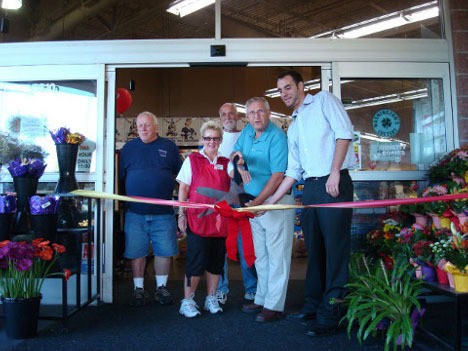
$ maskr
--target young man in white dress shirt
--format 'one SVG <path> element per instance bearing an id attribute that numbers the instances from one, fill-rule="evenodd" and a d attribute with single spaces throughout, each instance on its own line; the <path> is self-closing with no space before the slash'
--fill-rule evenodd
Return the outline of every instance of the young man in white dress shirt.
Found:
<path id="1" fill-rule="evenodd" d="M 304 83 L 301 75 L 295 71 L 285 71 L 277 77 L 277 88 L 286 106 L 293 108 L 293 121 L 288 130 L 288 166 L 285 179 L 267 203 L 275 203 L 297 181 L 304 177 L 303 205 L 353 201 L 353 184 L 348 172 L 354 162 L 353 152 L 349 146 L 353 136 L 352 124 L 341 102 L 330 92 L 322 91 L 313 96 L 304 92 Z M 341 317 L 339 305 L 330 305 L 330 298 L 341 299 L 347 294 L 345 287 L 348 280 L 348 265 L 350 253 L 350 231 L 352 215 L 352 209 L 340 208 L 307 208 L 302 210 L 301 224 L 308 253 L 308 262 L 305 286 L 305 303 L 299 313 L 289 315 L 288 319 L 302 320 L 307 319 L 317 319 L 307 334 L 311 336 L 326 335 L 336 331 Z"/>

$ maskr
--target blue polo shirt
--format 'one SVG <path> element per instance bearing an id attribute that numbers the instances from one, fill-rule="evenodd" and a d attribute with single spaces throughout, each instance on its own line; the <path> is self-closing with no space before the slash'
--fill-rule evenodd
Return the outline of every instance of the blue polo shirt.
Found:
<path id="1" fill-rule="evenodd" d="M 270 121 L 266 129 L 258 139 L 255 139 L 255 129 L 250 125 L 246 125 L 242 131 L 235 145 L 233 150 L 241 152 L 248 167 L 252 179 L 247 185 L 243 184 L 246 192 L 254 196 L 258 196 L 270 178 L 273 173 L 280 172 L 286 172 L 287 164 L 288 147 L 286 134 L 280 128 Z"/>

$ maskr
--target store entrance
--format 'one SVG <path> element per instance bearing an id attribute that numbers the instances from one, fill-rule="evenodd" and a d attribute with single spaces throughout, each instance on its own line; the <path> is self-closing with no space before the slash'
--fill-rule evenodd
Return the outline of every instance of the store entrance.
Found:
<path id="1" fill-rule="evenodd" d="M 272 113 L 272 121 L 286 132 L 291 120 L 289 115 L 292 111 L 285 107 L 276 90 L 276 78 L 279 73 L 292 67 L 279 66 L 261 67 L 217 66 L 219 67 L 135 68 L 127 68 L 117 69 L 115 74 L 116 90 L 123 90 L 131 96 L 131 103 L 127 110 L 115 114 L 115 150 L 116 170 L 119 165 L 119 152 L 125 143 L 138 136 L 135 121 L 136 116 L 143 111 L 150 111 L 158 117 L 159 136 L 173 140 L 179 148 L 181 157 L 186 157 L 189 153 L 197 151 L 199 146 L 199 130 L 202 123 L 210 119 L 219 120 L 218 109 L 226 102 L 235 103 L 241 116 L 238 126 L 240 130 L 247 124 L 243 107 L 246 101 L 253 96 L 265 96 L 269 102 Z M 129 301 L 133 287 L 130 261 L 124 258 L 124 210 L 121 203 L 116 203 L 114 208 L 113 225 L 113 301 L 119 303 Z M 307 90 L 314 94 L 320 90 L 324 70 L 329 71 L 329 67 L 317 66 L 293 67 L 300 72 L 306 82 Z M 169 280 L 176 281 L 175 291 L 181 292 L 185 266 L 184 259 L 185 239 L 179 234 L 179 255 L 173 258 Z M 148 253 L 145 285 L 151 293 L 154 281 L 153 255 Z M 229 278 L 235 281 L 241 279 L 239 264 L 231 261 L 230 266 Z M 296 233 L 290 233 L 297 237 L 295 257 L 305 257 L 301 236 Z M 304 265 L 301 260 L 293 263 L 292 270 L 294 275 L 303 278 Z M 119 193 L 118 178 L 116 173 L 115 178 L 115 193 Z M 177 185 L 175 185 L 174 198 L 177 198 Z M 187 134 L 187 130 L 194 131 Z"/>

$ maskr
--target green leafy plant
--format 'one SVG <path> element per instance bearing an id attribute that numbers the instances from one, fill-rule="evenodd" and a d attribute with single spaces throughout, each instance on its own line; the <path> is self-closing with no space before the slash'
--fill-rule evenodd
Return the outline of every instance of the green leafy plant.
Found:
<path id="1" fill-rule="evenodd" d="M 465 234 L 458 232 L 454 224 L 451 222 L 451 232 L 452 230 L 451 244 L 446 252 L 446 259 L 461 272 L 465 274 L 468 273 L 468 233 Z"/>
<path id="2" fill-rule="evenodd" d="M 423 203 L 413 203 L 411 204 L 400 205 L 399 207 L 399 210 L 406 213 L 413 214 L 413 213 L 418 214 L 424 214 L 426 211 Z"/>
<path id="3" fill-rule="evenodd" d="M 456 149 L 442 157 L 441 159 L 436 161 L 428 170 L 428 175 L 431 183 L 434 183 L 445 180 L 450 179 L 454 176 L 458 176 L 463 177 L 468 169 L 468 146 L 464 145 L 462 148 Z"/>
<path id="4" fill-rule="evenodd" d="M 21 142 L 16 138 L 7 133 L 0 132 L 0 165 L 8 164 L 11 161 L 19 158 L 23 158 L 38 159 L 43 160 L 48 154 L 42 147 L 38 145 L 26 144 Z"/>
<path id="5" fill-rule="evenodd" d="M 357 338 L 361 342 L 371 335 L 376 335 L 378 331 L 382 329 L 382 325 L 387 323 L 388 327 L 386 331 L 385 346 L 386 351 L 392 346 L 395 351 L 399 344 L 403 350 L 406 344 L 411 347 L 413 342 L 413 325 L 411 319 L 411 315 L 414 309 L 421 311 L 421 306 L 418 300 L 420 293 L 422 280 L 411 279 L 415 269 L 406 262 L 399 260 L 395 263 L 392 270 L 387 269 L 381 260 L 372 262 L 362 254 L 353 256 L 350 265 L 350 282 L 347 286 L 349 293 L 342 302 L 347 306 L 347 312 L 341 322 L 348 321 L 347 330 L 349 338 L 354 323 L 358 325 Z"/>

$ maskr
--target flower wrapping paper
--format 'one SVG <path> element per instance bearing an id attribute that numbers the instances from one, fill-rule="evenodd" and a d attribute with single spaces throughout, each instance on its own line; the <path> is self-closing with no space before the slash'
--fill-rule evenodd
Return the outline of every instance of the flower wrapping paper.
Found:
<path id="1" fill-rule="evenodd" d="M 12 177 L 18 177 L 22 176 L 35 178 L 39 179 L 42 176 L 47 165 L 43 161 L 39 159 L 19 159 L 11 161 L 8 166 L 8 170 Z"/>
<path id="2" fill-rule="evenodd" d="M 30 207 L 30 211 L 32 215 L 55 214 L 58 212 L 59 204 L 59 196 L 53 196 L 47 195 L 43 196 L 35 195 L 30 197 L 29 201 Z"/>
<path id="3" fill-rule="evenodd" d="M 16 201 L 16 197 L 11 195 L 2 195 L 4 196 L 0 196 L 0 213 L 11 213 L 16 212 L 17 208 Z"/>

